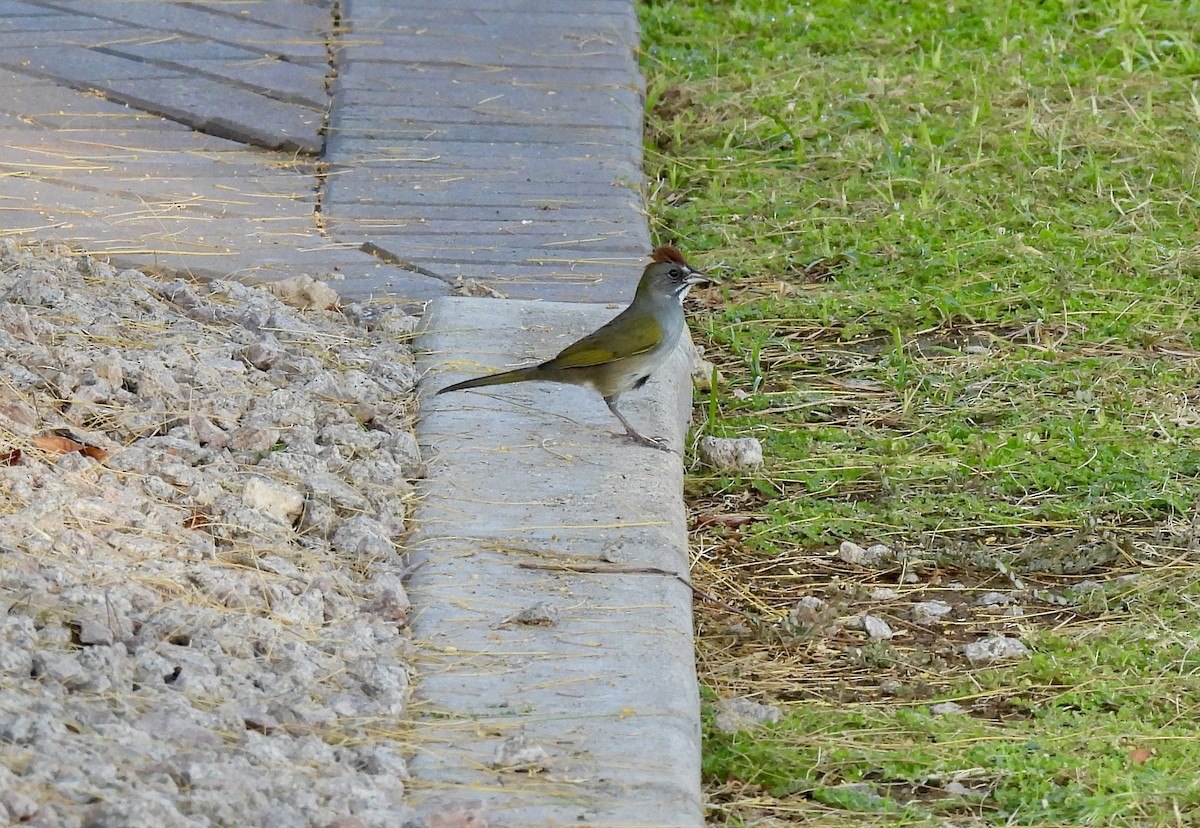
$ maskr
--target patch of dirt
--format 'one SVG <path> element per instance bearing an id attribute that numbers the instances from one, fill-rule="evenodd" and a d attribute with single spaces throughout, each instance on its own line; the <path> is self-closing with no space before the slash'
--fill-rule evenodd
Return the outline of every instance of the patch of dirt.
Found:
<path id="1" fill-rule="evenodd" d="M 1118 555 L 1088 556 L 1097 544 L 1110 549 L 1103 532 L 1049 536 L 1012 545 L 1026 552 L 989 548 L 977 541 L 896 554 L 873 565 L 846 564 L 835 549 L 814 546 L 766 559 L 742 541 L 754 525 L 744 507 L 724 520 L 712 500 L 693 504 L 693 578 L 699 590 L 717 600 L 697 603 L 698 636 L 705 682 L 723 695 L 783 701 L 813 699 L 842 702 L 874 702 L 891 698 L 914 701 L 934 698 L 976 666 L 964 652 L 964 646 L 990 637 L 1027 638 L 1035 629 L 1057 630 L 1095 620 L 1103 611 L 1087 609 L 1089 593 L 1115 594 L 1138 583 L 1138 564 L 1117 546 Z M 970 715 L 999 720 L 1025 717 L 1039 690 L 980 699 L 967 710 Z M 1083 551 L 1079 564 L 1061 571 L 1073 552 Z"/>

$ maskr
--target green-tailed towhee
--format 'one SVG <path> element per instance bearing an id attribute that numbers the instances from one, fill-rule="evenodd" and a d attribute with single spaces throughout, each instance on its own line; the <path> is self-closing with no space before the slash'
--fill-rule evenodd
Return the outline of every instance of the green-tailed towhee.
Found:
<path id="1" fill-rule="evenodd" d="M 669 450 L 662 442 L 640 435 L 616 407 L 622 393 L 641 387 L 670 356 L 685 328 L 682 300 L 693 285 L 710 281 L 701 272 L 691 267 L 675 246 L 665 245 L 655 249 L 639 283 L 632 303 L 616 317 L 599 329 L 570 345 L 553 358 L 536 365 L 489 375 L 449 385 L 436 393 L 527 381 L 543 381 L 593 386 L 602 396 L 608 407 L 624 426 L 628 437 L 642 445 Z"/>

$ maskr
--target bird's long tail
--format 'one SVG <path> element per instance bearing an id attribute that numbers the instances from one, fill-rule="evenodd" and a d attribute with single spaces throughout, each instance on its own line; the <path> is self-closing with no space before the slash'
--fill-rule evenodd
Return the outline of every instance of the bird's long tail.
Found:
<path id="1" fill-rule="evenodd" d="M 486 386 L 514 383 L 539 378 L 537 370 L 538 366 L 532 366 L 526 368 L 522 368 L 475 378 L 456 383 L 440 389 L 437 394 Z"/>

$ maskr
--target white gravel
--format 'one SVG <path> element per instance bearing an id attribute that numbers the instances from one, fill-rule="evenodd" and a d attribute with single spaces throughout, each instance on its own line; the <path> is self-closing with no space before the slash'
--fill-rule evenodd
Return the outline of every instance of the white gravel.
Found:
<path id="1" fill-rule="evenodd" d="M 406 703 L 409 695 L 407 611 L 399 554 L 407 501 L 422 465 L 410 427 L 416 374 L 405 339 L 414 320 L 387 306 L 300 310 L 297 306 L 329 304 L 328 290 L 306 279 L 292 280 L 280 293 L 229 282 L 164 281 L 56 251 L 27 249 L 0 239 L 0 602 L 0 824 L 39 826 L 400 826 L 412 816 L 404 804 Z M 82 453 L 56 435 L 96 449 Z"/>

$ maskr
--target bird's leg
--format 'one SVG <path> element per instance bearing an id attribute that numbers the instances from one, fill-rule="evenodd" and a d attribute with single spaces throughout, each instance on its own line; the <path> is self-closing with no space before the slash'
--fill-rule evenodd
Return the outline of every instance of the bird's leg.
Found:
<path id="1" fill-rule="evenodd" d="M 627 436 L 641 445 L 670 452 L 671 448 L 664 441 L 643 436 L 634 428 L 620 412 L 617 407 L 617 395 L 604 398 L 609 409 L 618 419 L 625 428 Z"/>

